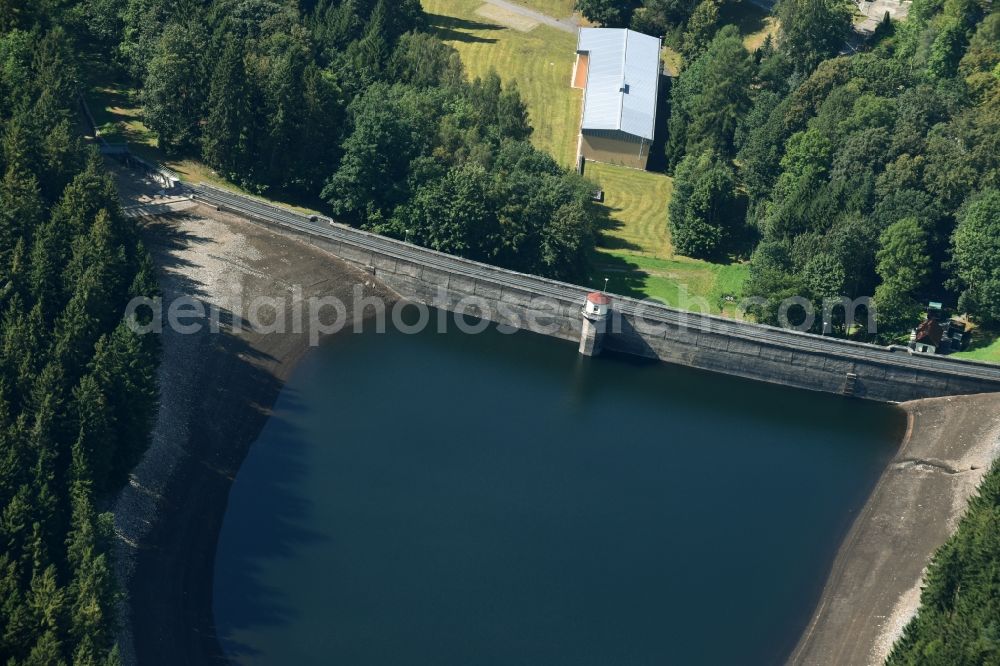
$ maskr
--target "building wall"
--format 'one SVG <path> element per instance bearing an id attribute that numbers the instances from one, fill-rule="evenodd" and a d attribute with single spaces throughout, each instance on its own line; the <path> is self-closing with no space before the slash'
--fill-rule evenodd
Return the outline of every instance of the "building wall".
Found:
<path id="1" fill-rule="evenodd" d="M 702 369 L 811 390 L 850 395 L 883 402 L 899 402 L 921 398 L 1000 391 L 1000 366 L 907 352 L 684 311 L 614 295 L 604 343 L 604 349 Z M 268 225 L 274 232 L 306 242 L 362 268 L 406 299 L 578 343 L 582 332 L 582 311 L 589 289 L 469 261 L 338 225 L 333 227 L 285 210 L 271 207 L 227 193 L 210 199 L 211 189 L 199 188 L 195 193 L 207 203 Z"/>
<path id="2" fill-rule="evenodd" d="M 585 89 L 587 86 L 589 67 L 589 53 L 578 53 L 574 74 L 573 87 L 580 89 Z"/>
<path id="3" fill-rule="evenodd" d="M 648 142 L 641 140 L 628 140 L 620 136 L 608 135 L 600 135 L 584 132 L 582 136 L 581 147 L 581 154 L 588 160 L 635 168 L 642 170 L 646 169 L 650 147 Z"/>

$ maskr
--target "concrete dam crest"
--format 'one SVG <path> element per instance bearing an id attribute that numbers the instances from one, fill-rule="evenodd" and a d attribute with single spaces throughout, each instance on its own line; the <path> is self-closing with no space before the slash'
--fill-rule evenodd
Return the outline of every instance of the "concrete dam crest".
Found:
<path id="1" fill-rule="evenodd" d="M 611 303 L 589 303 L 590 289 L 475 262 L 345 226 L 323 217 L 304 215 L 263 201 L 201 184 L 191 189 L 193 199 L 268 226 L 273 231 L 298 239 L 362 268 L 408 300 L 579 343 L 581 353 L 596 353 L 603 349 L 766 382 L 884 402 L 903 402 L 916 399 L 1000 391 L 1000 366 L 937 356 L 923 356 L 883 347 L 680 310 L 646 301 L 611 295 Z"/>

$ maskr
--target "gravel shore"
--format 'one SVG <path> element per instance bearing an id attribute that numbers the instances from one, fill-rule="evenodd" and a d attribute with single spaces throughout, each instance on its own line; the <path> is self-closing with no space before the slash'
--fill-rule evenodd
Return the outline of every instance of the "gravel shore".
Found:
<path id="1" fill-rule="evenodd" d="M 894 459 L 890 462 L 838 552 L 816 610 L 788 663 L 796 665 L 847 665 L 882 664 L 904 628 L 918 608 L 922 577 L 933 553 L 954 532 L 969 500 L 1000 450 L 1000 393 L 919 400 L 900 405 L 908 414 L 907 434 Z"/>
<path id="2" fill-rule="evenodd" d="M 127 598 L 123 603 L 120 642 L 125 664 L 201 664 L 224 661 L 212 629 L 211 602 L 215 547 L 232 481 L 289 373 L 310 349 L 307 327 L 266 334 L 232 329 L 232 323 L 246 323 L 241 316 L 249 300 L 261 296 L 281 299 L 284 317 L 310 297 L 336 296 L 351 307 L 355 285 L 361 285 L 365 296 L 378 295 L 390 302 L 397 298 L 368 275 L 312 247 L 272 233 L 258 225 L 189 202 L 143 219 L 145 242 L 156 259 L 164 304 L 184 295 L 218 311 L 222 332 L 212 334 L 206 324 L 199 333 L 184 335 L 164 326 L 162 360 L 159 373 L 160 407 L 151 446 L 115 505 L 115 528 L 119 538 L 117 567 Z"/>

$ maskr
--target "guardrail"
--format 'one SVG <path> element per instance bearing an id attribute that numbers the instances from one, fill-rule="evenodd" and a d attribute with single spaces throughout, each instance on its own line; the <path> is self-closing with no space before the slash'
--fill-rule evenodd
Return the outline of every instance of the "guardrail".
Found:
<path id="1" fill-rule="evenodd" d="M 440 272 L 488 282 L 499 287 L 530 293 L 581 306 L 591 289 L 476 262 L 339 224 L 323 216 L 307 215 L 251 197 L 220 189 L 202 183 L 191 188 L 193 197 L 216 207 L 270 224 L 341 243 L 396 259 L 412 262 Z M 649 322 L 701 330 L 728 337 L 851 360 L 874 362 L 919 371 L 943 373 L 995 382 L 1000 391 L 1000 366 L 987 363 L 936 356 L 926 356 L 896 351 L 899 347 L 885 347 L 785 329 L 712 315 L 687 312 L 656 303 L 614 295 L 614 311 Z"/>

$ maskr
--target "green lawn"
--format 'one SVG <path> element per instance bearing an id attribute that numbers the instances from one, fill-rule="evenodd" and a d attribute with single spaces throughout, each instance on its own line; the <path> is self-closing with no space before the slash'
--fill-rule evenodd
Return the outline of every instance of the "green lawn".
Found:
<path id="1" fill-rule="evenodd" d="M 667 207 L 673 188 L 673 179 L 665 175 L 587 161 L 584 176 L 599 185 L 605 192 L 604 209 L 609 218 L 602 234 L 601 246 L 608 249 L 629 251 L 630 253 L 660 258 L 674 258 L 667 226 Z"/>
<path id="2" fill-rule="evenodd" d="M 591 287 L 603 287 L 605 277 L 612 292 L 637 297 L 655 298 L 675 307 L 714 313 L 735 314 L 735 300 L 741 294 L 747 271 L 745 264 L 716 264 L 675 255 L 671 244 L 667 218 L 667 207 L 672 191 L 672 179 L 665 175 L 589 162 L 586 166 L 585 176 L 601 186 L 605 193 L 604 211 L 607 215 L 597 251 L 592 259 Z"/>
<path id="3" fill-rule="evenodd" d="M 492 69 L 496 71 L 505 82 L 516 81 L 528 108 L 534 132 L 532 140 L 537 147 L 550 153 L 565 167 L 573 166 L 577 147 L 578 128 L 582 110 L 582 91 L 569 87 L 575 60 L 576 35 L 539 24 L 526 32 L 506 27 L 475 12 L 485 4 L 479 0 L 422 0 L 432 26 L 443 40 L 458 50 L 470 78 L 485 75 Z"/>
<path id="4" fill-rule="evenodd" d="M 969 350 L 952 354 L 953 357 L 971 360 L 983 361 L 995 363 L 1000 363 L 1000 332 L 992 331 L 985 331 L 981 329 L 976 329 L 973 333 L 973 339 L 971 347 Z"/>
<path id="5" fill-rule="evenodd" d="M 632 254 L 624 251 L 599 248 L 594 259 L 590 282 L 592 287 L 602 288 L 607 277 L 609 292 L 640 298 L 652 298 L 671 306 L 692 311 L 733 316 L 737 314 L 737 303 L 747 276 L 746 264 L 715 264 L 683 257 L 672 259 L 662 259 Z"/>

